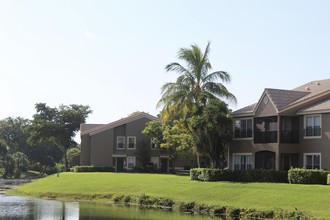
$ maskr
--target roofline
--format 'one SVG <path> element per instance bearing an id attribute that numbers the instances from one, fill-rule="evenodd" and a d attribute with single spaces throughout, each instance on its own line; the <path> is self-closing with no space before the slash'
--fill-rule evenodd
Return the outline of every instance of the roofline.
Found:
<path id="1" fill-rule="evenodd" d="M 105 125 L 98 126 L 98 127 L 87 130 L 81 133 L 81 137 L 83 135 L 89 134 L 90 136 L 104 131 L 121 125 L 137 120 L 142 118 L 146 118 L 152 120 L 160 121 L 160 119 L 154 116 L 144 112 L 140 112 L 133 115 L 123 118 L 120 119 Z"/>
<path id="2" fill-rule="evenodd" d="M 299 112 L 298 110 L 297 115 L 306 115 L 315 114 L 330 113 L 330 112 L 329 108 L 328 110 L 315 110 L 304 112 Z"/>
<path id="3" fill-rule="evenodd" d="M 291 105 L 290 105 L 286 108 L 285 108 L 278 112 L 280 114 L 292 109 L 300 106 L 301 105 L 305 104 L 314 99 L 322 97 L 326 95 L 329 95 L 330 93 L 330 89 L 323 91 L 314 95 L 315 96 L 311 96 L 301 101 L 297 100 L 297 102 Z"/>

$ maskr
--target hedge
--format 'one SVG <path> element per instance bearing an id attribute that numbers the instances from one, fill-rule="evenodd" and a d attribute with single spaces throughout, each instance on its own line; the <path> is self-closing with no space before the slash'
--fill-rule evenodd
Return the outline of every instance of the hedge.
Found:
<path id="1" fill-rule="evenodd" d="M 329 171 L 320 170 L 314 169 L 316 170 L 309 169 L 293 168 L 295 169 L 290 169 L 288 173 L 288 177 L 289 183 L 296 184 L 323 184 L 323 185 L 327 184 L 328 172 Z"/>
<path id="2" fill-rule="evenodd" d="M 73 171 L 76 172 L 113 172 L 116 170 L 112 167 L 108 167 L 94 166 L 75 166 L 74 168 L 73 166 Z"/>
<path id="3" fill-rule="evenodd" d="M 288 183 L 288 172 L 286 171 L 267 170 L 263 169 L 239 170 L 226 170 L 206 168 L 195 168 L 190 170 L 190 174 L 191 180 L 208 181 L 223 181 L 246 182 L 263 182 L 284 183 Z"/>

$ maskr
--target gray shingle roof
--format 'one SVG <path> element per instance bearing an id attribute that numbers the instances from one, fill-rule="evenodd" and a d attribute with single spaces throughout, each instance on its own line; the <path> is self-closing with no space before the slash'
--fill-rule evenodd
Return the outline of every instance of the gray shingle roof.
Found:
<path id="1" fill-rule="evenodd" d="M 308 107 L 304 109 L 298 111 L 298 114 L 311 113 L 315 112 L 330 111 L 330 99 L 326 99 L 328 100 L 325 100 L 314 105 Z"/>
<path id="2" fill-rule="evenodd" d="M 296 88 L 291 90 L 275 89 L 266 88 L 264 93 L 269 97 L 277 110 L 280 111 L 287 109 L 295 105 L 300 105 L 298 104 L 303 102 L 309 100 L 309 98 L 313 99 L 314 96 L 322 95 L 330 91 L 330 79 L 326 79 L 324 80 L 318 80 L 307 83 Z M 254 109 L 258 104 L 253 104 L 237 110 L 232 113 L 233 116 L 249 114 L 253 113 Z M 328 110 L 327 101 L 325 103 L 308 108 L 300 111 L 317 111 Z"/>
<path id="3" fill-rule="evenodd" d="M 300 91 L 286 90 L 278 89 L 274 89 L 266 88 L 265 91 L 266 93 L 272 101 L 275 106 L 275 108 L 279 111 L 285 108 L 292 103 L 296 101 L 309 94 L 311 92 Z"/>
<path id="4" fill-rule="evenodd" d="M 254 104 L 247 106 L 243 108 L 237 110 L 233 112 L 232 111 L 232 115 L 236 115 L 247 114 L 253 113 L 253 111 L 255 107 L 257 104 L 258 103 L 254 103 Z"/>

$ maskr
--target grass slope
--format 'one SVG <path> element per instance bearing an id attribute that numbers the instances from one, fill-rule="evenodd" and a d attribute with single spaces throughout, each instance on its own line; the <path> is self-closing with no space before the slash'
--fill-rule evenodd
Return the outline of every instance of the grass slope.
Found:
<path id="1" fill-rule="evenodd" d="M 328 218 L 330 215 L 330 209 L 327 208 L 330 203 L 330 187 L 322 185 L 302 185 L 263 183 L 243 183 L 221 182 L 204 182 L 192 181 L 187 177 L 171 175 L 151 174 L 109 173 L 61 173 L 59 177 L 55 175 L 50 176 L 16 188 L 17 193 L 36 196 L 42 196 L 66 199 L 106 198 L 110 195 L 115 196 L 125 195 L 136 196 L 143 194 L 155 197 L 164 197 L 173 199 L 174 201 L 191 202 L 195 202 L 200 204 L 229 206 L 243 208 L 253 208 L 259 210 L 272 210 L 276 209 L 293 210 L 296 208 L 301 211 L 304 211 L 318 218 Z"/>

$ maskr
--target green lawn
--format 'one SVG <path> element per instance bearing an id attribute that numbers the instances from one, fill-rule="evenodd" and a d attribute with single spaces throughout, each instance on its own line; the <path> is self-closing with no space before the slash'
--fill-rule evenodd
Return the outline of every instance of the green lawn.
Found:
<path id="1" fill-rule="evenodd" d="M 191 202 L 195 202 L 201 204 L 227 206 L 242 208 L 253 208 L 259 210 L 272 210 L 276 209 L 293 210 L 296 208 L 301 211 L 304 211 L 318 218 L 329 218 L 330 214 L 330 210 L 328 207 L 330 203 L 330 186 L 322 185 L 301 185 L 265 183 L 243 183 L 221 182 L 205 182 L 191 181 L 189 177 L 172 175 L 150 174 L 110 173 L 61 173 L 59 177 L 55 175 L 50 176 L 16 188 L 18 193 L 37 196 L 48 196 L 67 199 L 80 198 L 96 195 L 123 195 L 138 196 L 143 194 L 155 197 L 164 197 L 173 199 L 174 201 Z"/>

